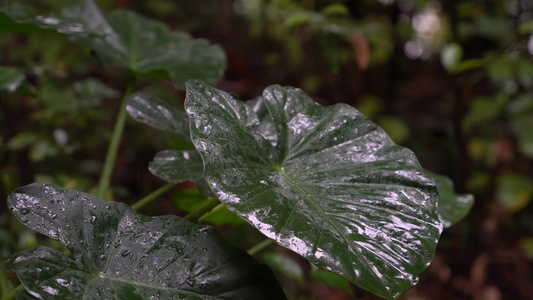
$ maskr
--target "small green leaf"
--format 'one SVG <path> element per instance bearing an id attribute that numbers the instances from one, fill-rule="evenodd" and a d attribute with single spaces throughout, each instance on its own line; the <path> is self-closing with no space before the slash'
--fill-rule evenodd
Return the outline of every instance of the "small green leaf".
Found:
<path id="1" fill-rule="evenodd" d="M 299 264 L 292 259 L 285 255 L 280 254 L 272 252 L 263 255 L 263 257 L 269 266 L 290 278 L 291 278 L 299 282 L 300 284 L 304 284 L 305 280 L 303 272 Z"/>
<path id="2" fill-rule="evenodd" d="M 139 92 L 132 95 L 127 101 L 126 110 L 131 117 L 137 121 L 141 122 L 158 129 L 168 132 L 177 136 L 186 141 L 190 141 L 189 126 L 187 115 L 165 101 L 156 97 L 149 96 Z"/>
<path id="3" fill-rule="evenodd" d="M 382 130 L 353 108 L 346 105 L 323 107 L 315 103 L 299 89 L 270 86 L 263 92 L 262 101 L 268 110 L 268 118 L 260 118 L 254 109 L 228 94 L 196 80 L 187 83 L 186 111 L 191 125 L 191 138 L 204 163 L 204 176 L 212 189 L 226 206 L 279 244 L 300 254 L 318 266 L 335 272 L 354 282 L 361 287 L 391 300 L 416 283 L 419 275 L 432 261 L 442 227 L 437 214 L 437 190 L 432 180 L 426 176 L 412 152 L 394 144 Z"/>
<path id="4" fill-rule="evenodd" d="M 285 298 L 271 271 L 256 262 L 242 250 L 228 246 L 212 227 L 195 225 L 175 216 L 150 217 L 137 214 L 125 204 L 105 201 L 88 194 L 69 190 L 60 190 L 49 184 L 32 184 L 16 190 L 8 199 L 8 206 L 22 223 L 36 231 L 58 240 L 66 246 L 75 259 L 70 259 L 60 251 L 46 247 L 28 249 L 17 253 L 3 263 L 3 267 L 14 271 L 31 294 L 43 299 L 99 299 L 106 296 L 115 299 L 279 299 Z"/>
<path id="5" fill-rule="evenodd" d="M 203 173 L 203 162 L 198 152 L 194 150 L 186 150 L 182 151 L 172 150 L 166 150 L 157 153 L 153 160 L 149 165 L 149 169 L 151 173 L 164 181 L 178 183 L 189 180 L 194 182 L 202 194 L 206 197 L 211 199 L 216 197 L 205 180 Z"/>
<path id="6" fill-rule="evenodd" d="M 468 214 L 474 203 L 474 198 L 472 194 L 461 195 L 457 195 L 454 190 L 453 182 L 446 176 L 436 174 L 426 170 L 426 175 L 434 180 L 439 193 L 439 203 L 438 210 L 439 218 L 443 224 L 444 228 L 448 228 L 463 218 Z"/>
<path id="7" fill-rule="evenodd" d="M 36 95 L 36 89 L 28 83 L 24 74 L 21 72 L 13 68 L 5 67 L 0 66 L 0 89 L 12 93 L 19 92 L 31 95 Z"/>

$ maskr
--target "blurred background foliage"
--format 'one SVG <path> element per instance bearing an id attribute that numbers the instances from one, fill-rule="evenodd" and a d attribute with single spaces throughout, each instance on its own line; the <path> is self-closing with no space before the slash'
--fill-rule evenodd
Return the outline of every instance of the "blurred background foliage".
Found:
<path id="1" fill-rule="evenodd" d="M 292 85 L 303 89 L 322 105 L 346 103 L 354 106 L 386 130 L 397 143 L 413 149 L 426 169 L 452 177 L 457 193 L 475 193 L 475 206 L 465 220 L 444 232 L 434 262 L 422 276 L 419 284 L 404 294 L 400 299 L 527 299 L 533 294 L 533 146 L 533 2 L 526 0 L 447 1 L 413 0 L 370 0 L 352 1 L 318 0 L 206 0 L 202 1 L 166 0 L 97 0 L 103 10 L 125 8 L 165 22 L 172 29 L 183 30 L 221 45 L 227 53 L 228 69 L 218 88 L 237 94 L 242 99 L 252 99 L 270 84 Z M 101 68 L 88 50 L 59 35 L 24 35 L 0 34 L 0 66 L 15 71 L 8 76 L 22 80 L 21 85 L 3 84 L 10 81 L 0 76 L 0 196 L 4 199 L 16 187 L 37 181 L 51 182 L 61 187 L 91 192 L 96 184 L 123 89 L 127 83 L 127 74 L 120 68 Z M 164 184 L 148 172 L 147 167 L 156 152 L 163 149 L 183 149 L 191 146 L 129 119 L 112 180 L 115 198 L 130 204 Z M 376 298 L 339 278 L 313 267 L 303 259 L 283 249 L 276 248 L 262 258 L 276 271 L 290 299 L 370 299 Z M 0 208 L 0 252 L 3 258 L 16 250 L 35 245 L 40 237 L 14 221 L 3 204 Z M 182 215 L 198 203 L 176 199 L 203 199 L 185 183 L 143 213 L 150 214 L 176 213 Z M 241 224 L 222 212 L 222 217 L 204 221 L 219 225 L 225 236 L 240 246 L 247 247 L 260 240 L 253 230 L 233 231 L 227 224 Z M 136 88 L 176 103 L 184 101 L 184 93 L 175 89 L 170 82 L 143 78 Z M 17 0 L 35 13 L 48 15 L 70 5 L 73 1 Z M 12 284 L 1 274 L 0 286 Z M 16 1 L 1 0 L 2 6 Z"/>

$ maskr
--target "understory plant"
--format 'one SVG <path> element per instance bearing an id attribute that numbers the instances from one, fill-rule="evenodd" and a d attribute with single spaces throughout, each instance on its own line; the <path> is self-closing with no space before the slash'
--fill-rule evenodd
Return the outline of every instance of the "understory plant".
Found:
<path id="1" fill-rule="evenodd" d="M 455 195 L 450 179 L 423 169 L 411 150 L 395 144 L 384 131 L 351 106 L 340 104 L 325 107 L 317 104 L 300 89 L 275 85 L 267 87 L 260 97 L 246 101 L 212 86 L 222 76 L 226 63 L 222 48 L 169 29 L 163 24 L 128 11 L 101 12 L 92 0 L 85 0 L 82 4 L 65 9 L 60 15 L 51 17 L 35 16 L 18 4 L 2 8 L 0 18 L 4 31 L 66 35 L 73 41 L 91 49 L 95 58 L 105 66 L 119 66 L 129 71 L 130 81 L 125 91 L 95 196 L 81 191 L 63 190 L 51 184 L 36 183 L 17 188 L 8 198 L 8 207 L 24 225 L 62 243 L 68 251 L 41 246 L 21 251 L 2 261 L 2 267 L 16 273 L 23 286 L 16 288 L 2 299 L 14 296 L 17 290 L 26 290 L 32 297 L 47 299 L 285 299 L 283 291 L 270 270 L 251 257 L 270 243 L 275 243 L 300 255 L 318 267 L 332 272 L 381 297 L 393 299 L 417 283 L 419 274 L 431 263 L 442 230 L 464 217 L 474 202 L 471 195 Z M 125 204 L 103 200 L 111 195 L 110 180 L 127 114 L 136 120 L 174 135 L 194 146 L 194 150 L 162 150 L 148 166 L 151 173 L 169 183 L 130 207 Z M 204 201 L 184 218 L 170 215 L 149 218 L 136 212 L 182 181 L 194 181 Z M 212 226 L 195 224 L 222 210 L 237 221 L 245 220 L 265 236 L 265 241 L 247 252 L 229 245 Z M 133 91 L 138 77 L 169 78 L 177 88 L 187 88 L 183 111 L 152 95 Z M 30 88 L 22 75 L 12 68 L 1 68 L 0 87 L 11 92 L 28 92 Z"/>

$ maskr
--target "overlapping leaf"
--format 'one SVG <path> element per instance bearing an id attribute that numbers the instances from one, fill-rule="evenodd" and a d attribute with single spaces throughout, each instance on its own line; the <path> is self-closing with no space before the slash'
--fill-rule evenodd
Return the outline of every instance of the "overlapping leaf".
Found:
<path id="1" fill-rule="evenodd" d="M 430 172 L 426 170 L 426 175 L 433 179 L 437 187 L 439 195 L 438 212 L 439 216 L 444 228 L 448 228 L 466 216 L 474 204 L 474 197 L 470 194 L 459 195 L 455 193 L 453 182 L 448 177 Z"/>
<path id="2" fill-rule="evenodd" d="M 190 141 L 189 126 L 187 115 L 183 112 L 161 99 L 138 92 L 129 97 L 127 102 L 126 109 L 129 115 L 135 120 L 146 124 L 153 127 L 175 135 L 186 141 Z"/>
<path id="3" fill-rule="evenodd" d="M 208 198 L 215 198 L 214 194 L 209 186 L 206 182 L 203 175 L 203 162 L 198 152 L 194 150 L 188 151 L 165 150 L 157 153 L 152 162 L 150 162 L 149 167 L 150 172 L 156 176 L 168 182 L 181 182 L 189 180 L 194 182 L 197 186 L 202 195 Z"/>
<path id="4" fill-rule="evenodd" d="M 138 121 L 175 135 L 186 141 L 190 142 L 189 124 L 187 115 L 182 111 L 178 110 L 175 106 L 170 105 L 165 101 L 156 97 L 150 96 L 140 93 L 134 93 L 128 100 L 126 107 L 128 114 L 133 118 Z M 190 151 L 166 150 L 158 152 L 149 166 L 150 172 L 162 180 L 169 182 L 181 182 L 189 180 L 194 182 L 198 187 L 201 193 L 208 198 L 214 198 L 215 196 L 206 182 L 203 175 L 203 163 L 199 154 L 194 150 Z"/>
<path id="5" fill-rule="evenodd" d="M 272 124 L 265 126 L 252 107 L 244 104 L 233 96 L 198 81 L 190 81 L 187 86 L 186 110 L 191 124 L 191 139 L 203 158 L 205 178 L 219 198 L 230 209 L 281 245 L 302 255 L 317 265 L 340 274 L 366 289 L 386 298 L 394 298 L 417 282 L 418 276 L 431 262 L 442 227 L 437 214 L 437 190 L 432 180 L 426 176 L 411 151 L 394 144 L 382 130 L 353 108 L 345 105 L 323 107 L 315 103 L 299 89 L 272 86 L 266 89 L 262 98 Z"/>
<path id="6" fill-rule="evenodd" d="M 194 39 L 188 34 L 183 32 L 171 31 L 164 23 L 146 18 L 129 11 L 117 10 L 106 15 L 101 12 L 92 0 L 85 0 L 82 4 L 64 9 L 60 16 L 52 17 L 33 16 L 19 7 L 4 9 L 0 21 L 6 21 L 6 16 L 10 17 L 15 23 L 20 24 L 20 29 L 13 23 L 8 28 L 14 32 L 27 30 L 28 25 L 42 29 L 53 30 L 71 37 L 75 40 L 92 48 L 95 54 L 104 64 L 123 67 L 138 75 L 165 77 L 170 77 L 178 87 L 183 87 L 186 80 L 191 79 L 201 79 L 215 84 L 222 76 L 227 63 L 224 52 L 219 46 L 211 45 L 204 39 Z"/>
<path id="7" fill-rule="evenodd" d="M 85 193 L 60 190 L 48 184 L 33 184 L 15 190 L 8 199 L 8 205 L 18 219 L 28 227 L 60 241 L 67 246 L 74 259 L 69 258 L 57 250 L 46 247 L 38 247 L 21 251 L 3 263 L 3 267 L 14 271 L 30 293 L 43 299 L 99 299 L 105 297 L 119 299 L 284 299 L 281 289 L 268 269 L 256 262 L 242 250 L 228 246 L 211 227 L 195 225 L 175 216 L 151 217 L 140 215 L 124 204 L 107 202 Z"/>

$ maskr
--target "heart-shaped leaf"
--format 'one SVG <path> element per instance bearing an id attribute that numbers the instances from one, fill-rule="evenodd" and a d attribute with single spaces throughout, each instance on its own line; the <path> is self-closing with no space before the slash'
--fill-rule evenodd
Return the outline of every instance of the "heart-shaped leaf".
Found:
<path id="1" fill-rule="evenodd" d="M 107 202 L 85 193 L 59 189 L 47 184 L 33 184 L 15 190 L 8 198 L 8 205 L 18 219 L 32 229 L 60 241 L 67 246 L 74 259 L 69 258 L 57 250 L 45 247 L 32 248 L 17 253 L 3 263 L 3 267 L 14 271 L 30 293 L 43 299 L 99 299 L 103 297 L 120 299 L 285 299 L 281 290 L 269 269 L 259 264 L 242 250 L 228 246 L 212 228 L 193 224 L 175 216 L 151 217 L 140 215 L 121 203 Z"/>
<path id="2" fill-rule="evenodd" d="M 175 135 L 186 141 L 190 141 L 189 127 L 188 118 L 185 112 L 179 110 L 162 99 L 138 92 L 129 97 L 126 105 L 126 109 L 129 115 L 135 120 L 146 124 L 153 127 Z"/>
<path id="3" fill-rule="evenodd" d="M 453 182 L 447 176 L 436 174 L 426 170 L 426 175 L 433 179 L 437 187 L 439 195 L 438 212 L 439 216 L 444 228 L 448 228 L 466 216 L 474 204 L 474 198 L 472 194 L 457 195 L 454 190 Z"/>
<path id="4" fill-rule="evenodd" d="M 149 167 L 150 172 L 164 181 L 177 183 L 189 180 L 194 182 L 197 186 L 200 192 L 206 197 L 212 199 L 216 197 L 207 183 L 203 175 L 203 162 L 198 152 L 194 150 L 176 151 L 178 150 L 166 150 L 157 153 L 152 162 L 150 162 Z"/>
<path id="5" fill-rule="evenodd" d="M 183 32 L 171 31 L 164 23 L 146 18 L 130 11 L 118 10 L 105 15 L 99 9 L 93 0 L 85 0 L 82 4 L 64 9 L 59 17 L 51 17 L 33 16 L 27 12 L 23 12 L 19 9 L 4 10 L 4 14 L 10 16 L 15 22 L 32 25 L 41 28 L 50 29 L 70 36 L 75 40 L 92 48 L 95 54 L 104 64 L 123 67 L 138 75 L 162 77 L 169 77 L 179 87 L 184 87 L 185 80 L 192 79 L 199 79 L 214 83 L 222 77 L 226 64 L 225 52 L 219 46 L 211 45 L 204 39 L 194 39 L 188 34 Z"/>
<path id="6" fill-rule="evenodd" d="M 419 275 L 432 261 L 442 227 L 437 214 L 437 191 L 433 181 L 427 177 L 411 151 L 394 144 L 384 131 L 371 122 L 355 109 L 346 105 L 323 107 L 315 103 L 299 89 L 271 86 L 264 91 L 262 99 L 268 110 L 274 135 L 262 131 L 260 119 L 254 110 L 231 95 L 198 81 L 190 81 L 187 85 L 186 109 L 191 125 L 191 138 L 205 164 L 204 175 L 213 190 L 227 207 L 281 245 L 302 255 L 318 266 L 336 272 L 375 294 L 392 299 L 416 283 Z"/>

